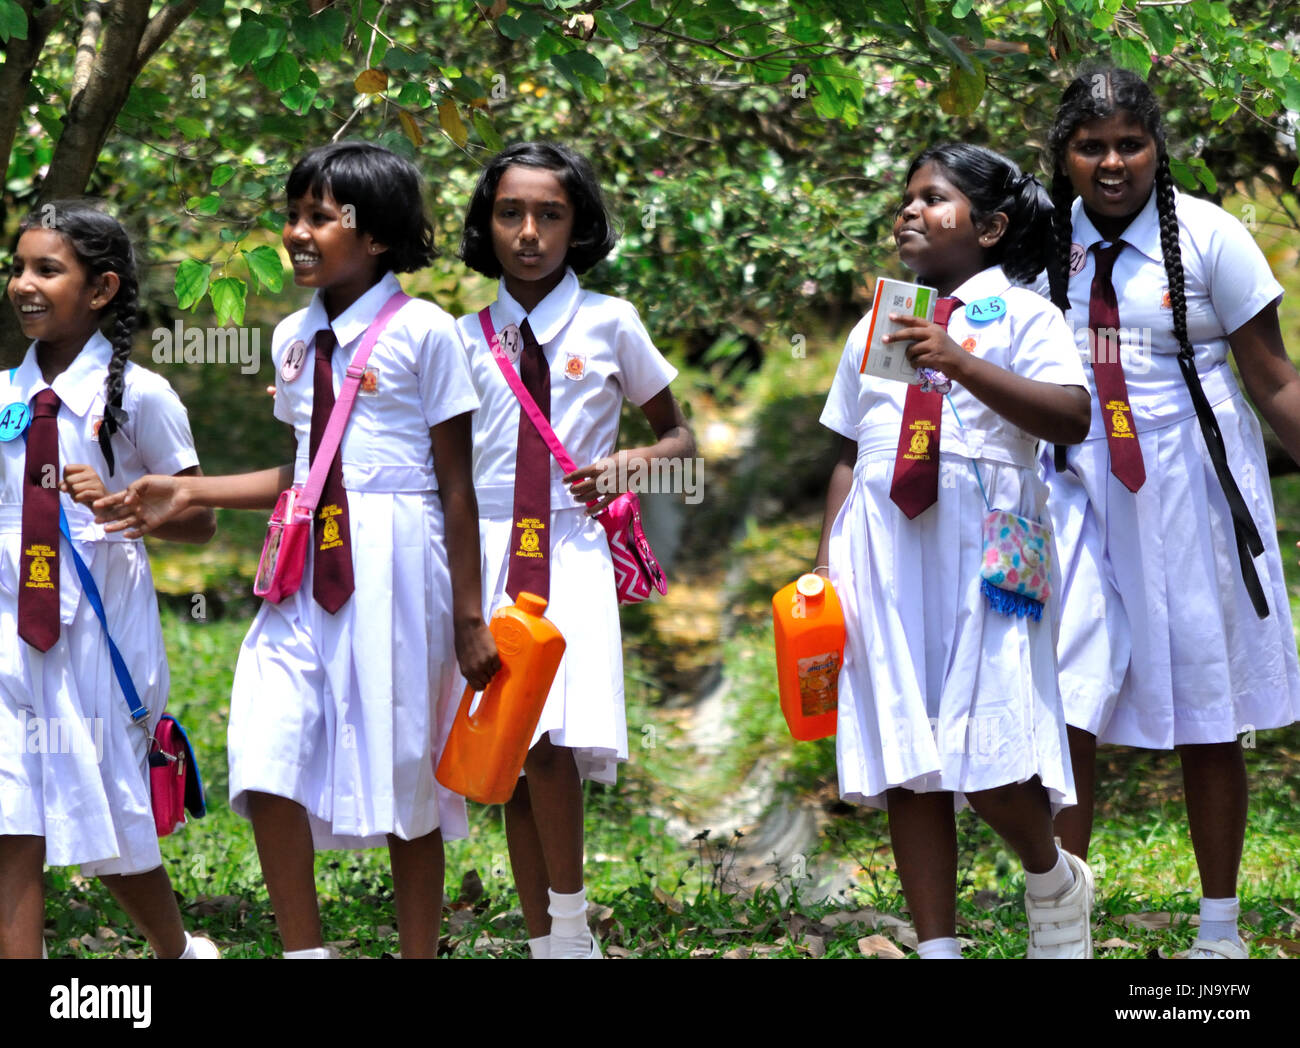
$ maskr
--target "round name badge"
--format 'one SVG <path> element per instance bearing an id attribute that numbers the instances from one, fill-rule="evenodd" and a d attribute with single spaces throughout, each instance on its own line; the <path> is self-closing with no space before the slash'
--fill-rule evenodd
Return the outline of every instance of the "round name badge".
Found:
<path id="1" fill-rule="evenodd" d="M 0 442 L 7 442 L 17 438 L 24 432 L 30 419 L 30 411 L 27 404 L 21 401 L 8 404 L 0 414 Z"/>
<path id="2" fill-rule="evenodd" d="M 287 382 L 293 381 L 301 373 L 307 354 L 307 345 L 301 340 L 296 340 L 289 346 L 280 368 L 280 374 L 282 379 Z"/>
<path id="3" fill-rule="evenodd" d="M 521 335 L 518 325 L 511 323 L 500 331 L 498 337 L 500 345 L 511 363 L 517 362 L 521 347 Z"/>
<path id="4" fill-rule="evenodd" d="M 1069 262 L 1069 276 L 1074 276 L 1081 272 L 1084 267 L 1086 260 L 1087 252 L 1083 245 L 1076 243 L 1071 243 L 1070 247 Z"/>
<path id="5" fill-rule="evenodd" d="M 991 296 L 966 304 L 964 312 L 967 320 L 972 323 L 986 323 L 1000 318 L 1005 315 L 1007 308 L 1004 300 L 997 296 Z"/>

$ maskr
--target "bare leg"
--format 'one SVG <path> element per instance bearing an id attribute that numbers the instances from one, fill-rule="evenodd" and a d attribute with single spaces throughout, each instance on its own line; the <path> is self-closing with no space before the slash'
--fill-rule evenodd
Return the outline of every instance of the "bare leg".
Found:
<path id="1" fill-rule="evenodd" d="M 141 874 L 123 875 L 101 875 L 100 880 L 135 924 L 144 934 L 157 957 L 171 959 L 179 958 L 186 948 L 186 938 L 181 916 L 169 877 L 162 865 Z"/>
<path id="2" fill-rule="evenodd" d="M 1226 743 L 1178 747 L 1181 759 L 1190 833 L 1201 879 L 1203 895 L 1208 898 L 1229 898 L 1235 896 L 1247 821 L 1248 789 L 1243 755 L 1239 740 Z"/>
<path id="3" fill-rule="evenodd" d="M 1068 732 L 1070 754 L 1078 802 L 1076 806 L 1063 809 L 1055 818 L 1055 832 L 1061 839 L 1064 849 L 1086 860 L 1093 826 L 1095 803 L 1096 755 L 1096 736 L 1069 725 Z"/>
<path id="4" fill-rule="evenodd" d="M 290 951 L 318 948 L 323 944 L 314 876 L 314 851 L 308 817 L 303 806 L 287 798 L 250 791 L 248 800 L 260 862 L 284 949 Z"/>
<path id="5" fill-rule="evenodd" d="M 1048 794 L 1038 777 L 1025 782 L 966 794 L 974 809 L 1018 855 L 1025 870 L 1032 873 L 1045 873 L 1051 871 L 1058 861 L 1058 851 L 1054 842 L 1052 820 Z"/>
<path id="6" fill-rule="evenodd" d="M 899 875 L 919 940 L 954 937 L 956 932 L 956 879 L 957 851 L 953 796 L 947 792 L 918 793 L 895 787 L 887 792 L 890 836 Z"/>
<path id="7" fill-rule="evenodd" d="M 534 823 L 543 855 L 550 889 L 561 894 L 577 893 L 583 886 L 583 802 L 580 779 L 572 750 L 555 746 L 544 736 L 530 751 L 525 763 Z"/>
<path id="8" fill-rule="evenodd" d="M 45 851 L 45 838 L 36 836 L 0 835 L 0 958 L 40 958 L 42 954 L 43 910 L 43 871 Z"/>
<path id="9" fill-rule="evenodd" d="M 400 948 L 402 959 L 436 958 L 441 922 L 445 867 L 442 835 L 439 829 L 409 842 L 390 834 L 388 840 L 393 876 Z"/>
<path id="10" fill-rule="evenodd" d="M 513 796 L 505 805 L 506 832 L 511 865 L 525 921 L 530 938 L 540 938 L 550 933 L 549 901 L 547 890 L 549 886 L 544 855 L 534 819 L 527 777 L 519 779 Z"/>

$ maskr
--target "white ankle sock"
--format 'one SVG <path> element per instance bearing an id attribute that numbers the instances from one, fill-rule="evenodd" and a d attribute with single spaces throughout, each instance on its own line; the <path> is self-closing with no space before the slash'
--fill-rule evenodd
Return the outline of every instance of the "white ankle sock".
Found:
<path id="1" fill-rule="evenodd" d="M 285 951 L 283 955 L 284 959 L 334 959 L 336 955 L 329 947 L 321 946 L 321 947 L 291 951 Z"/>
<path id="2" fill-rule="evenodd" d="M 1074 884 L 1074 875 L 1062 851 L 1058 847 L 1058 855 L 1056 863 L 1050 871 L 1038 874 L 1025 871 L 1027 893 L 1038 899 L 1046 899 L 1055 898 L 1067 892 Z"/>
<path id="3" fill-rule="evenodd" d="M 1240 942 L 1238 930 L 1238 919 L 1240 911 L 1240 905 L 1238 897 L 1222 898 L 1209 898 L 1201 897 L 1200 902 L 1200 923 L 1198 937 L 1210 941 L 1226 940 Z"/>
<path id="4" fill-rule="evenodd" d="M 550 935 L 529 939 L 528 943 L 531 959 L 549 959 L 550 955 Z"/>
<path id="5" fill-rule="evenodd" d="M 561 894 L 548 889 L 549 902 L 548 913 L 551 918 L 551 937 L 573 937 L 589 931 L 586 919 L 587 904 L 584 886 L 578 892 L 570 894 Z"/>
<path id="6" fill-rule="evenodd" d="M 918 943 L 917 950 L 918 956 L 922 959 L 961 959 L 961 951 L 959 941 L 953 937 L 946 937 L 928 940 Z"/>
<path id="7" fill-rule="evenodd" d="M 190 933 L 185 932 L 185 948 L 177 959 L 197 959 L 193 944 L 194 941 Z"/>

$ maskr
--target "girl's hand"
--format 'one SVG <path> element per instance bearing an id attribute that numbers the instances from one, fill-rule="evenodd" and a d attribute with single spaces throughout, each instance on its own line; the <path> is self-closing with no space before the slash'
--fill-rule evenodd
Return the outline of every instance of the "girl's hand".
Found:
<path id="1" fill-rule="evenodd" d="M 570 486 L 570 491 L 574 498 L 583 503 L 595 502 L 587 510 L 588 516 L 596 516 L 620 495 L 620 471 L 626 480 L 626 472 L 618 469 L 618 456 L 610 456 L 565 475 L 562 480 Z"/>
<path id="2" fill-rule="evenodd" d="M 502 666 L 495 641 L 488 626 L 480 620 L 475 623 L 458 623 L 455 628 L 455 649 L 461 671 L 469 685 L 477 692 L 483 691 L 491 679 Z"/>
<path id="3" fill-rule="evenodd" d="M 149 475 L 139 479 L 122 491 L 108 495 L 95 501 L 96 521 L 104 525 L 106 532 L 126 531 L 128 538 L 137 538 L 162 526 L 191 507 L 181 476 Z"/>
<path id="4" fill-rule="evenodd" d="M 890 313 L 889 320 L 905 325 L 882 339 L 885 343 L 913 342 L 906 350 L 907 359 L 914 368 L 926 368 L 942 372 L 949 378 L 959 381 L 970 356 L 950 336 L 944 327 L 936 323 L 905 315 Z"/>
<path id="5" fill-rule="evenodd" d="M 74 502 L 89 506 L 108 495 L 106 487 L 93 467 L 86 464 L 70 464 L 65 467 L 63 480 L 59 488 L 72 496 Z"/>

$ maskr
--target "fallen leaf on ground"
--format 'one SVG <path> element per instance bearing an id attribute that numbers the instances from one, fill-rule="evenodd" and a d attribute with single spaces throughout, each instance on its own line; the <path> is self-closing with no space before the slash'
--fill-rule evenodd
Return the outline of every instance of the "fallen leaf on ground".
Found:
<path id="1" fill-rule="evenodd" d="M 727 951 L 722 955 L 722 959 L 747 959 L 751 957 L 751 950 L 747 947 L 742 946 L 735 947 Z"/>
<path id="2" fill-rule="evenodd" d="M 718 950 L 711 948 L 702 948 L 696 948 L 691 950 L 689 956 L 692 958 L 713 958 L 716 954 Z"/>
<path id="3" fill-rule="evenodd" d="M 804 946 L 808 949 L 810 956 L 814 959 L 820 959 L 824 957 L 826 953 L 826 943 L 824 937 L 817 935 L 805 935 L 800 945 Z"/>
<path id="4" fill-rule="evenodd" d="M 1278 937 L 1265 937 L 1253 940 L 1258 943 L 1277 947 L 1285 952 L 1295 955 L 1300 955 L 1300 941 Z"/>
<path id="5" fill-rule="evenodd" d="M 904 952 L 893 942 L 883 935 L 878 934 L 859 939 L 857 945 L 861 954 L 866 957 L 879 957 L 887 959 L 901 959 L 905 957 Z"/>
<path id="6" fill-rule="evenodd" d="M 1100 949 L 1118 949 L 1122 948 L 1133 949 L 1137 948 L 1136 944 L 1117 937 L 1115 937 L 1096 943 L 1096 947 Z"/>
<path id="7" fill-rule="evenodd" d="M 1172 921 L 1172 914 L 1168 912 L 1146 912 L 1125 914 L 1119 917 L 1119 923 L 1127 926 L 1155 930 L 1161 930 L 1170 928 Z"/>
<path id="8" fill-rule="evenodd" d="M 604 947 L 605 956 L 613 958 L 628 958 L 633 956 L 633 952 L 621 946 L 610 945 Z"/>
<path id="9" fill-rule="evenodd" d="M 684 904 L 677 898 L 658 886 L 654 886 L 653 893 L 654 898 L 675 914 L 680 914 L 684 912 Z"/>

